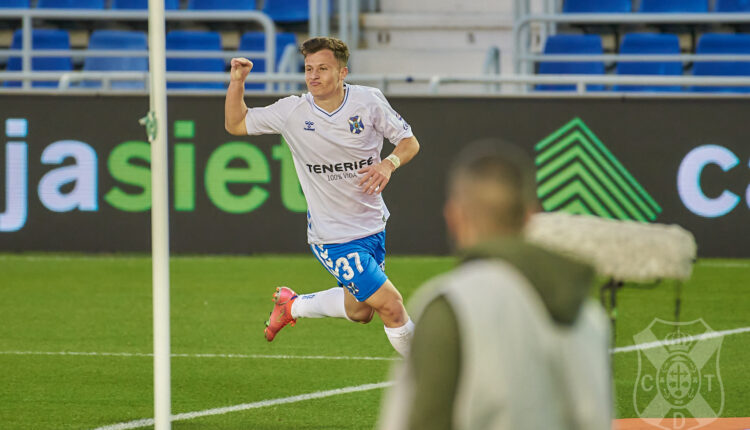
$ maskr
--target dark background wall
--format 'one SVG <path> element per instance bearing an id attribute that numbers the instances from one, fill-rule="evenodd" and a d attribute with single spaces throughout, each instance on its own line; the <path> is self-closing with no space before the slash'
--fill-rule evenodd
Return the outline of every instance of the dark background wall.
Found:
<path id="1" fill-rule="evenodd" d="M 663 209 L 654 221 L 679 224 L 696 234 L 700 256 L 750 256 L 747 190 L 750 178 L 747 118 L 750 114 L 747 100 L 735 99 L 427 98 L 390 97 L 391 104 L 410 123 L 423 148 L 416 160 L 396 173 L 384 196 L 392 214 L 388 229 L 389 252 L 441 254 L 449 251 L 441 214 L 444 192 L 444 175 L 453 157 L 466 142 L 485 137 L 497 137 L 517 144 L 535 156 L 534 145 L 578 117 Z M 145 141 L 145 131 L 137 122 L 148 110 L 147 97 L 116 97 L 4 95 L 0 100 L 0 126 L 9 118 L 27 119 L 27 137 L 5 137 L 0 154 L 0 214 L 5 213 L 12 198 L 7 189 L 7 142 L 22 141 L 28 146 L 28 217 L 21 229 L 0 232 L 0 251 L 64 251 L 109 252 L 148 251 L 150 247 L 150 216 L 148 211 L 132 212 L 115 208 L 103 197 L 114 188 L 137 196 L 143 189 L 115 179 L 108 164 L 113 149 L 129 141 Z M 233 137 L 223 130 L 223 97 L 171 97 L 169 101 L 170 157 L 174 164 L 174 144 L 195 147 L 194 208 L 177 211 L 172 197 L 171 240 L 174 253 L 223 253 L 306 252 L 305 213 L 289 210 L 282 201 L 281 162 L 274 157 L 273 147 L 280 145 L 280 136 Z M 52 143 L 63 140 L 76 140 L 91 146 L 96 154 L 98 210 L 55 212 L 42 205 L 37 189 L 41 179 L 55 169 L 75 164 L 71 157 L 59 165 L 41 163 L 42 151 Z M 234 214 L 221 209 L 208 197 L 205 185 L 206 163 L 217 148 L 230 142 L 247 142 L 261 151 L 270 170 L 270 180 L 249 184 L 230 184 L 227 188 L 236 195 L 243 195 L 255 187 L 269 196 L 255 211 Z M 724 216 L 700 217 L 687 208 L 677 192 L 677 177 L 680 164 L 691 150 L 708 144 L 723 147 L 737 157 L 740 163 L 726 172 L 711 163 L 703 169 L 699 184 L 705 195 L 713 199 L 726 190 L 739 196 L 742 200 Z M 192 121 L 195 129 L 192 137 L 175 137 L 174 121 Z M 260 106 L 274 102 L 272 98 L 248 98 L 248 105 Z M 61 193 L 69 192 L 81 184 L 71 183 L 61 187 Z M 229 167 L 247 167 L 246 163 L 235 159 Z M 137 166 L 147 166 L 146 161 L 130 161 Z M 390 152 L 390 144 L 385 142 L 384 156 Z"/>

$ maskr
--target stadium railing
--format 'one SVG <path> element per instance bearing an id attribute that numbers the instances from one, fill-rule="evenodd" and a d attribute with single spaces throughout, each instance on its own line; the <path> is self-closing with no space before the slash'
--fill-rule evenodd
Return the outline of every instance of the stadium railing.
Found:
<path id="1" fill-rule="evenodd" d="M 586 94 L 586 84 L 621 85 L 665 85 L 726 87 L 731 86 L 750 86 L 750 77 L 704 77 L 682 76 L 668 77 L 649 75 L 536 75 L 529 73 L 499 74 L 499 50 L 489 49 L 483 74 L 463 75 L 368 74 L 349 74 L 348 82 L 376 84 L 387 93 L 391 84 L 421 84 L 426 94 L 441 94 L 445 85 L 453 84 L 482 85 L 483 94 L 532 94 L 536 96 L 556 96 L 565 92 L 527 92 L 534 84 L 575 84 L 574 94 Z M 127 90 L 110 90 L 112 80 L 142 80 L 148 90 L 148 77 L 146 72 L 98 72 L 84 71 L 62 72 L 36 72 L 31 70 L 31 57 L 71 56 L 75 58 L 98 56 L 147 56 L 147 51 L 41 50 L 31 50 L 32 19 L 41 18 L 63 20 L 147 20 L 147 11 L 113 11 L 0 9 L 0 17 L 21 19 L 24 36 L 23 50 L 0 50 L 0 57 L 22 56 L 24 68 L 19 72 L 0 71 L 0 80 L 23 80 L 23 86 L 19 88 L 0 88 L 0 92 L 35 91 L 100 92 L 105 91 L 122 92 Z M 553 32 L 556 23 L 620 23 L 624 22 L 683 23 L 714 23 L 718 20 L 730 23 L 750 23 L 750 14 L 563 14 L 522 14 L 517 16 L 514 34 L 516 46 L 515 61 L 518 65 L 544 61 L 697 61 L 750 61 L 750 55 L 699 55 L 691 54 L 669 55 L 536 55 L 530 53 L 530 43 L 523 43 L 530 33 L 530 25 L 535 22 L 549 24 Z M 221 12 L 187 11 L 165 11 L 167 21 L 254 21 L 261 24 L 266 35 L 266 51 L 167 51 L 168 57 L 214 57 L 227 59 L 235 56 L 264 57 L 269 65 L 268 70 L 274 70 L 275 26 L 267 15 L 257 11 Z M 265 93 L 277 94 L 294 92 L 304 84 L 304 74 L 293 73 L 300 56 L 293 47 L 288 47 L 282 55 L 277 73 L 259 73 L 249 75 L 248 82 L 266 83 Z M 167 72 L 167 79 L 176 82 L 228 82 L 228 73 Z M 357 0 L 339 0 L 339 20 L 348 21 L 341 26 L 348 28 L 350 38 L 356 40 L 358 30 L 352 23 L 358 15 Z M 31 88 L 31 80 L 60 81 L 58 89 Z M 99 89 L 80 88 L 74 84 L 87 79 L 103 80 L 103 86 Z M 327 0 L 310 0 L 311 8 L 327 7 Z M 598 97 L 613 95 L 612 91 L 590 93 Z M 216 93 L 222 90 L 188 90 L 192 94 L 203 92 Z M 669 96 L 698 96 L 693 91 Z M 550 5 L 555 0 L 547 0 Z"/>
<path id="2" fill-rule="evenodd" d="M 84 75 L 91 79 L 95 78 L 110 82 L 116 76 L 126 76 L 131 79 L 138 79 L 138 73 L 106 72 L 33 72 L 30 61 L 34 57 L 70 57 L 75 58 L 98 57 L 122 57 L 126 56 L 147 57 L 149 51 L 129 50 L 91 50 L 87 49 L 53 50 L 32 49 L 32 32 L 34 19 L 49 19 L 63 21 L 148 21 L 148 11 L 98 10 L 0 9 L 0 15 L 5 20 L 19 19 L 22 23 L 23 41 L 21 50 L 0 49 L 0 57 L 20 56 L 22 60 L 21 72 L 0 72 L 0 80 L 23 80 L 21 90 L 30 90 L 32 80 L 58 80 L 65 77 L 68 82 L 72 82 Z M 206 51 L 170 50 L 165 53 L 171 58 L 219 58 L 230 59 L 237 56 L 265 58 L 267 70 L 275 70 L 276 30 L 273 22 L 266 14 L 256 11 L 223 11 L 219 12 L 191 11 L 165 11 L 165 20 L 170 21 L 193 21 L 256 22 L 262 27 L 265 34 L 265 51 Z M 292 55 L 288 54 L 281 57 L 290 63 L 296 58 Z M 291 69 L 292 64 L 280 64 L 280 70 Z M 182 78 L 168 74 L 168 79 L 181 80 Z M 223 76 L 215 76 L 215 82 L 223 81 Z M 269 82 L 266 91 L 273 91 Z M 179 74 L 193 74 L 183 72 Z"/>
<path id="3" fill-rule="evenodd" d="M 673 77 L 629 75 L 625 76 L 587 75 L 437 75 L 421 74 L 413 75 L 405 74 L 350 74 L 347 78 L 348 82 L 376 85 L 386 93 L 390 93 L 390 84 L 428 84 L 428 94 L 441 94 L 441 86 L 449 84 L 482 84 L 489 88 L 496 88 L 499 93 L 500 88 L 511 87 L 516 89 L 516 93 L 522 92 L 522 88 L 527 85 L 546 84 L 566 84 L 575 85 L 575 94 L 586 94 L 598 97 L 612 95 L 612 92 L 586 92 L 586 85 L 596 84 L 607 85 L 621 84 L 626 85 L 672 85 L 721 87 L 750 86 L 750 77 L 697 77 L 687 76 Z M 71 88 L 69 83 L 90 79 L 103 79 L 105 87 L 108 80 L 125 80 L 142 79 L 147 83 L 148 74 L 144 72 L 114 72 L 105 74 L 94 72 L 68 72 L 61 79 L 61 92 Z M 246 81 L 252 83 L 267 82 L 288 84 L 276 87 L 269 93 L 288 94 L 291 85 L 304 83 L 304 74 L 249 74 Z M 189 73 L 167 72 L 167 78 L 172 81 L 229 82 L 229 75 L 219 76 L 214 73 Z M 676 97 L 717 96 L 716 94 L 684 92 L 667 94 Z M 39 72 L 33 76 L 37 79 L 42 78 L 56 79 L 61 74 L 53 72 Z M 533 96 L 558 96 L 566 94 L 563 90 L 553 92 L 534 92 Z M 11 78 L 18 79 L 26 75 L 21 72 L 9 74 Z M 726 93 L 721 96 L 741 96 L 741 94 Z M 645 93 L 629 93 L 633 96 L 643 96 Z M 668 96 L 661 92 L 658 96 Z"/>
<path id="4" fill-rule="evenodd" d="M 347 77 L 347 82 L 374 85 L 386 93 L 399 95 L 399 91 L 391 91 L 392 84 L 422 85 L 427 87 L 425 94 L 432 95 L 446 94 L 440 88 L 450 84 L 482 85 L 485 95 L 497 94 L 520 95 L 540 97 L 557 97 L 568 94 L 584 95 L 595 97 L 640 97 L 654 95 L 660 97 L 717 97 L 712 93 L 679 92 L 671 93 L 620 93 L 609 91 L 586 91 L 586 85 L 673 85 L 703 87 L 750 87 L 750 77 L 704 77 L 682 76 L 677 77 L 625 75 L 443 75 L 417 74 L 353 74 Z M 11 80 L 59 81 L 58 89 L 42 88 L 27 89 L 29 92 L 86 93 L 98 92 L 129 93 L 148 92 L 148 72 L 77 72 L 2 72 L 0 78 Z M 304 84 L 304 74 L 298 73 L 251 73 L 247 78 L 247 83 L 267 83 L 267 90 L 257 94 L 288 94 L 294 92 Z M 172 82 L 229 82 L 229 73 L 167 72 L 165 77 Z M 562 84 L 575 85 L 575 91 L 546 91 L 526 92 L 525 87 L 539 84 Z M 146 86 L 141 90 L 111 90 L 111 82 L 117 80 L 142 80 Z M 71 85 L 86 80 L 102 80 L 102 88 L 83 88 Z M 212 94 L 223 93 L 225 90 L 169 90 L 169 93 Z M 27 91 L 21 88 L 0 88 L 0 93 L 14 93 Z M 720 97 L 747 97 L 747 93 L 721 93 Z M 402 94 L 416 95 L 413 90 Z M 452 91 L 449 95 L 462 95 Z M 464 94 L 474 96 L 476 92 Z"/>
<path id="5" fill-rule="evenodd" d="M 555 0 L 544 0 L 545 13 L 531 13 L 528 0 L 515 0 L 516 12 L 514 22 L 513 36 L 514 56 L 514 74 L 522 76 L 534 75 L 534 64 L 541 62 L 654 62 L 673 61 L 684 62 L 706 61 L 725 62 L 750 61 L 750 55 L 740 54 L 689 54 L 685 53 L 665 55 L 644 54 L 558 55 L 532 53 L 532 25 L 537 24 L 542 39 L 556 32 L 557 24 L 585 25 L 598 25 L 657 24 L 661 25 L 674 24 L 750 24 L 750 13 L 555 13 Z M 576 83 L 578 92 L 583 91 L 580 86 L 581 82 L 617 85 L 634 83 L 632 79 L 636 77 L 639 85 L 676 85 L 709 86 L 708 82 L 716 82 L 718 86 L 731 86 L 720 82 L 728 82 L 727 78 L 707 77 L 687 77 L 683 76 L 665 77 L 650 75 L 639 76 L 618 75 L 567 79 L 560 75 L 553 83 Z M 750 86 L 750 78 L 731 78 L 740 86 Z M 525 91 L 531 90 L 527 85 Z"/>

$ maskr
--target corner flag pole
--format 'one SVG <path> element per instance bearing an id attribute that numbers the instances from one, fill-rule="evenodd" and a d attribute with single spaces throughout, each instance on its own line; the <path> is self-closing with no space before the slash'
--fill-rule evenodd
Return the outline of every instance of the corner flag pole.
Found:
<path id="1" fill-rule="evenodd" d="M 164 0 L 148 0 L 150 99 L 150 111 L 145 121 L 151 144 L 152 201 L 152 258 L 153 304 L 154 376 L 154 413 L 156 430 L 171 430 L 171 379 L 170 356 L 170 303 L 169 280 L 169 227 L 167 125 L 166 79 Z"/>

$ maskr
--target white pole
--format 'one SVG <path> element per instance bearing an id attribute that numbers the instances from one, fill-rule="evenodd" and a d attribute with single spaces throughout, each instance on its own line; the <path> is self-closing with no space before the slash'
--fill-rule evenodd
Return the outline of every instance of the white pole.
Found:
<path id="1" fill-rule="evenodd" d="M 318 0 L 309 0 L 309 37 L 315 37 L 320 36 L 320 15 L 318 3 Z"/>
<path id="2" fill-rule="evenodd" d="M 169 246 L 168 155 L 166 79 L 164 0 L 149 0 L 150 117 L 152 124 L 150 136 L 151 147 L 152 195 L 152 245 L 153 301 L 154 369 L 154 413 L 156 430 L 171 430 L 171 380 L 170 357 L 170 303 L 169 280 Z"/>

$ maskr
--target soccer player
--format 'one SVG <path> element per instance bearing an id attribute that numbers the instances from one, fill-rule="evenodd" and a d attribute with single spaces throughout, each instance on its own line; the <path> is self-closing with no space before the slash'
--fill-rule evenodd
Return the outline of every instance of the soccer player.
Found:
<path id="1" fill-rule="evenodd" d="M 390 105 L 378 89 L 344 83 L 349 53 L 346 45 L 336 38 L 317 37 L 304 41 L 300 50 L 305 59 L 305 79 L 309 93 L 283 98 L 266 107 L 248 108 L 244 101 L 244 81 L 254 65 L 246 58 L 231 59 L 231 78 L 225 102 L 225 129 L 235 135 L 281 134 L 289 145 L 299 180 L 307 202 L 307 232 L 310 249 L 319 261 L 338 281 L 338 287 L 300 296 L 288 287 L 278 287 L 273 296 L 275 304 L 264 332 L 267 340 L 271 342 L 282 328 L 300 318 L 338 317 L 367 324 L 377 312 L 383 322 L 386 335 L 396 351 L 403 355 L 407 352 L 414 326 L 403 305 L 402 296 L 384 272 L 386 221 L 390 215 L 381 195 L 395 170 L 412 159 L 420 149 L 409 125 Z M 384 160 L 380 157 L 384 136 L 396 147 Z"/>

